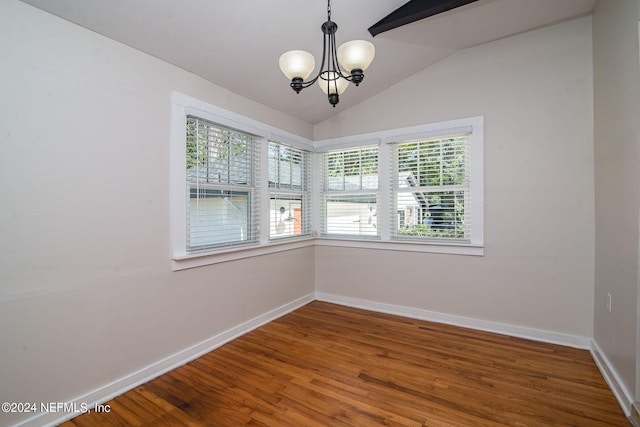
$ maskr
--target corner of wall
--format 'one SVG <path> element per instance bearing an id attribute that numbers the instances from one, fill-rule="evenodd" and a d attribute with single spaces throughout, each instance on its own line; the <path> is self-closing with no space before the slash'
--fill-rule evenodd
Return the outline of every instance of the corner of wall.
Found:
<path id="1" fill-rule="evenodd" d="M 631 393 L 627 388 L 613 365 L 598 344 L 594 339 L 591 344 L 591 353 L 593 358 L 603 377 L 609 386 L 624 412 L 627 417 L 632 416 L 632 408 L 634 405 L 634 399 Z"/>
<path id="2" fill-rule="evenodd" d="M 634 427 L 640 427 L 640 404 L 639 402 L 635 402 L 632 406 L 631 415 L 629 419 L 631 423 Z"/>

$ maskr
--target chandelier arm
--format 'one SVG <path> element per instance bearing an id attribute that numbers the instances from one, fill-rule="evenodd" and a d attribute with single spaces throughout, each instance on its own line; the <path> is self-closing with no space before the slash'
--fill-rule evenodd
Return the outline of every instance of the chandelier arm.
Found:
<path id="1" fill-rule="evenodd" d="M 320 76 L 320 74 L 319 74 L 313 79 L 306 82 L 291 82 L 290 85 L 293 89 L 299 92 L 299 91 L 308 87 L 312 85 L 317 81 Z"/>
<path id="2" fill-rule="evenodd" d="M 350 82 L 353 78 L 351 74 L 343 74 L 342 69 L 341 71 L 340 65 L 337 59 L 337 51 L 335 39 L 335 33 L 332 36 L 332 41 L 330 51 L 331 64 L 333 68 L 339 77 L 344 79 Z"/>
<path id="3" fill-rule="evenodd" d="M 330 39 L 335 37 L 335 31 L 337 31 L 337 25 L 330 20 L 330 4 L 329 7 L 329 12 L 328 21 L 322 25 L 322 29 L 324 34 L 323 41 L 323 49 L 322 60 L 319 69 L 318 73 L 311 80 L 303 81 L 291 82 L 290 86 L 298 92 L 314 84 L 320 77 L 323 73 L 323 69 L 325 65 L 326 61 L 327 45 L 327 39 L 332 40 Z M 329 44 L 331 45 L 331 41 Z"/>
<path id="4" fill-rule="evenodd" d="M 332 32 L 330 27 L 335 24 L 331 22 L 330 17 L 330 4 L 328 7 L 329 12 L 328 20 L 322 27 L 324 35 L 323 38 L 323 49 L 321 65 L 320 65 L 318 73 L 313 80 L 311 84 L 319 79 L 323 72 L 324 67 L 326 62 L 327 42 L 329 40 L 329 47 L 331 43 Z"/>
<path id="5" fill-rule="evenodd" d="M 335 54 L 334 56 L 335 48 L 335 33 L 329 35 L 329 47 L 327 55 L 328 55 L 326 74 L 327 93 L 331 93 L 331 85 L 333 82 L 333 88 L 337 94 L 337 78 L 339 78 L 339 72 L 336 78 L 335 67 Z M 334 72 L 332 75 L 332 70 Z"/>
<path id="6" fill-rule="evenodd" d="M 338 81 L 341 75 L 341 71 L 337 65 L 336 56 L 336 52 L 335 31 L 329 34 L 329 48 L 327 53 L 328 57 L 328 61 L 325 73 L 325 77 L 327 88 L 326 92 L 328 97 L 329 102 L 334 108 L 339 102 L 339 98 Z"/>

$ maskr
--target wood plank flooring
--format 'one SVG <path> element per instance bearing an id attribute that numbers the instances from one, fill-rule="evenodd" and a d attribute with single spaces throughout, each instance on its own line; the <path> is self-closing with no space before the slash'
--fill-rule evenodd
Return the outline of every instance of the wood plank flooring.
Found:
<path id="1" fill-rule="evenodd" d="M 356 309 L 315 301 L 227 344 L 186 365 L 157 378 L 108 402 L 111 412 L 82 414 L 63 426 L 150 426 L 154 425 L 223 426 L 363 426 L 380 425 L 403 426 L 631 426 L 587 351 Z"/>

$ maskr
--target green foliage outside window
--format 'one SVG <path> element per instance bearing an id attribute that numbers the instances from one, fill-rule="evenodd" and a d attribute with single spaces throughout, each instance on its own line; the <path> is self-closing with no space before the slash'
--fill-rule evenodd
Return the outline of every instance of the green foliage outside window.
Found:
<path id="1" fill-rule="evenodd" d="M 421 202 L 417 224 L 405 225 L 400 226 L 397 231 L 397 236 L 414 237 L 451 238 L 459 239 L 465 237 L 464 219 L 465 215 L 465 197 L 464 190 L 459 187 L 466 185 L 467 165 L 467 140 L 465 136 L 433 140 L 421 141 L 399 144 L 397 151 L 397 159 L 399 176 L 406 180 L 406 185 L 411 189 L 415 188 L 414 197 Z"/>
<path id="2" fill-rule="evenodd" d="M 227 175 L 226 179 L 218 173 L 218 178 L 212 181 L 219 182 L 228 182 L 230 177 L 228 175 L 234 166 L 232 162 L 244 164 L 249 161 L 248 156 L 249 149 L 252 145 L 253 135 L 244 134 L 234 130 L 220 127 L 203 119 L 188 116 L 186 131 L 186 163 L 187 171 L 198 168 L 205 169 L 199 171 L 202 176 L 207 178 L 208 183 L 211 179 L 211 173 L 214 169 L 218 172 L 223 168 Z"/>
<path id="3" fill-rule="evenodd" d="M 378 171 L 378 147 L 369 147 L 361 149 L 341 151 L 337 152 L 331 152 L 327 154 L 327 159 L 328 165 L 327 169 L 329 177 L 361 176 L 372 175 L 377 175 Z"/>

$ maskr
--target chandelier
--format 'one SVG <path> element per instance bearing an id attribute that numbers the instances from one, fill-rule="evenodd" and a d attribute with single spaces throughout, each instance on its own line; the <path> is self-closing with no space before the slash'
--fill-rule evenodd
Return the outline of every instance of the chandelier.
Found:
<path id="1" fill-rule="evenodd" d="M 308 52 L 300 50 L 287 51 L 279 57 L 279 65 L 282 71 L 291 81 L 290 86 L 297 93 L 320 80 L 318 84 L 324 93 L 328 95 L 328 99 L 333 108 L 339 101 L 339 95 L 343 93 L 351 81 L 357 86 L 364 80 L 364 71 L 371 63 L 375 55 L 375 48 L 372 43 L 362 40 L 355 40 L 344 43 L 336 50 L 335 34 L 338 27 L 336 23 L 331 20 L 331 7 L 330 0 L 328 0 L 327 13 L 328 17 L 326 22 L 322 24 L 321 28 L 324 35 L 322 61 L 317 75 L 310 80 L 305 81 L 311 74 L 315 67 L 315 61 L 313 55 Z"/>

